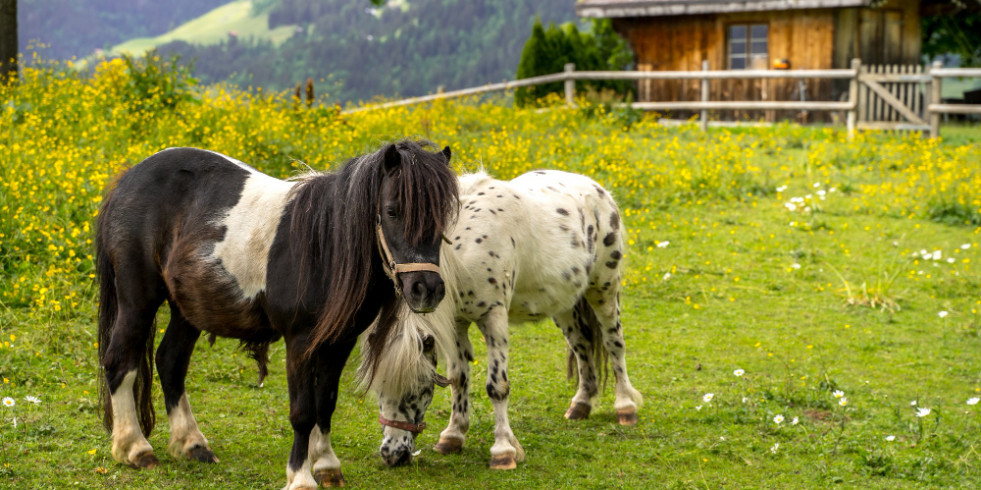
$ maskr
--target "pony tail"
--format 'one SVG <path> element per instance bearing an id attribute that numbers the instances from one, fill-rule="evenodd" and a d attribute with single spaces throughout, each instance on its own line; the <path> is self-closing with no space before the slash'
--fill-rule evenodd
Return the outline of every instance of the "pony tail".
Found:
<path id="1" fill-rule="evenodd" d="M 96 225 L 96 274 L 100 292 L 100 298 L 98 312 L 98 349 L 99 371 L 98 380 L 99 404 L 98 408 L 102 413 L 103 424 L 106 430 L 111 432 L 113 427 L 113 413 L 110 388 L 103 367 L 117 318 L 118 304 L 115 269 L 104 247 L 102 234 L 106 231 L 103 221 L 112 201 L 112 191 L 110 191 L 99 213 Z M 155 425 L 156 419 L 152 401 L 153 363 L 153 351 L 156 328 L 155 319 L 144 350 L 145 356 L 141 356 L 134 387 L 134 399 L 138 412 L 139 423 L 144 436 L 149 436 Z"/>
<path id="2" fill-rule="evenodd" d="M 595 312 L 584 297 L 580 297 L 575 307 L 576 312 L 582 320 L 583 329 L 580 331 L 590 344 L 590 349 L 598 370 L 601 383 L 605 386 L 608 376 L 608 363 L 609 355 L 603 344 L 602 326 L 596 316 Z M 578 374 L 576 357 L 572 349 L 567 348 L 567 377 L 571 379 Z"/>
<path id="3" fill-rule="evenodd" d="M 147 336 L 147 344 L 144 349 L 145 356 L 142 356 L 134 386 L 134 399 L 138 412 L 139 423 L 144 436 L 148 438 L 155 425 L 156 419 L 152 401 L 153 369 L 153 358 L 155 334 L 157 330 L 156 322 L 154 319 L 150 335 Z"/>
<path id="4" fill-rule="evenodd" d="M 106 430 L 111 432 L 113 423 L 111 395 L 103 366 L 112 331 L 116 318 L 118 304 L 115 283 L 115 272 L 107 254 L 102 247 L 97 246 L 96 257 L 96 271 L 99 284 L 100 298 L 98 312 L 98 345 L 99 373 L 98 377 L 99 409 L 102 413 L 103 423 Z M 96 228 L 101 230 L 101 226 Z"/>

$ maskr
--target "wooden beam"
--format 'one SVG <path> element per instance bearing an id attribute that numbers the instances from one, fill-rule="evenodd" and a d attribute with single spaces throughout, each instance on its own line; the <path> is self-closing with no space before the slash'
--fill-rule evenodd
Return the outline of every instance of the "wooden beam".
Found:
<path id="1" fill-rule="evenodd" d="M 932 113 L 971 114 L 981 114 L 981 105 L 961 104 L 951 104 L 931 103 L 928 107 L 928 111 Z"/>
<path id="2" fill-rule="evenodd" d="M 877 82 L 867 79 L 862 81 L 885 102 L 900 113 L 909 121 L 915 124 L 927 125 L 926 121 L 922 120 L 919 116 L 915 114 L 902 102 Z"/>
<path id="3" fill-rule="evenodd" d="M 640 102 L 631 104 L 632 108 L 644 110 L 693 110 L 697 111 L 706 110 L 795 110 L 824 111 L 849 111 L 855 107 L 851 102 L 824 102 L 816 101 L 808 102 L 786 101 L 713 101 L 707 102 L 681 101 L 679 102 Z"/>

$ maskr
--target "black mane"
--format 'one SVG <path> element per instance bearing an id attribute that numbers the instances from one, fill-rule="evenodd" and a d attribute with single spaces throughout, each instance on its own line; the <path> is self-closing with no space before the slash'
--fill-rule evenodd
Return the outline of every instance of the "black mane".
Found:
<path id="1" fill-rule="evenodd" d="M 315 282 L 320 283 L 331 274 L 323 297 L 332 299 L 323 305 L 316 325 L 312 331 L 307 353 L 311 354 L 321 343 L 360 333 L 347 331 L 367 296 L 370 284 L 381 264 L 375 243 L 375 224 L 384 172 L 386 146 L 379 151 L 351 159 L 338 172 L 321 174 L 307 179 L 296 186 L 291 206 L 293 211 L 290 219 L 289 238 L 292 256 L 298 258 L 301 277 L 310 273 L 310 278 L 300 284 L 300 295 Z M 386 196 L 401 203 L 406 213 L 404 239 L 413 244 L 443 233 L 454 214 L 458 200 L 456 177 L 441 154 L 425 150 L 434 147 L 430 142 L 401 141 L 394 144 L 403 162 L 390 178 L 396 179 L 392 196 Z M 382 307 L 382 318 L 389 318 L 395 302 L 394 298 Z"/>

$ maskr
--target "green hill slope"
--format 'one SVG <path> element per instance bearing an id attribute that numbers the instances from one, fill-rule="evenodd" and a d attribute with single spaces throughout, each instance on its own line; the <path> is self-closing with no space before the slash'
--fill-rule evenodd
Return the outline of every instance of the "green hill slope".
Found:
<path id="1" fill-rule="evenodd" d="M 195 75 L 205 83 L 228 81 L 243 87 L 260 86 L 272 90 L 286 89 L 305 79 L 329 80 L 330 100 L 338 102 L 369 99 L 379 95 L 390 97 L 429 94 L 441 86 L 448 90 L 512 79 L 523 47 L 537 15 L 547 24 L 575 20 L 573 0 L 418 0 L 391 2 L 377 9 L 367 0 L 260 0 L 246 13 L 244 0 L 223 7 L 153 40 L 135 40 L 116 47 L 120 50 L 159 45 L 161 53 L 178 53 L 186 60 L 195 60 Z M 227 36 L 234 29 L 238 36 Z"/>
<path id="2" fill-rule="evenodd" d="M 251 0 L 239 0 L 218 7 L 159 36 L 132 39 L 112 47 L 111 54 L 127 53 L 140 54 L 148 50 L 173 41 L 183 41 L 196 45 L 206 45 L 217 44 L 231 37 L 268 41 L 277 46 L 294 34 L 296 25 L 282 25 L 269 29 L 269 13 L 256 13 Z"/>

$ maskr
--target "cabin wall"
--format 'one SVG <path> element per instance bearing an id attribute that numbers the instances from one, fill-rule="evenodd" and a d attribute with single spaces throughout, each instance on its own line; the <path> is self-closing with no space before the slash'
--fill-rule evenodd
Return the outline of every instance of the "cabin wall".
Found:
<path id="1" fill-rule="evenodd" d="M 886 0 L 883 4 L 875 8 L 849 8 L 837 10 L 834 47 L 834 67 L 849 67 L 851 58 L 860 58 L 864 64 L 892 64 L 917 65 L 921 63 L 922 39 L 922 30 L 920 12 L 920 0 Z"/>
<path id="2" fill-rule="evenodd" d="M 764 23 L 768 25 L 768 58 L 759 68 L 768 68 L 775 59 L 788 59 L 792 69 L 824 69 L 832 67 L 835 17 L 833 10 L 797 10 L 654 18 L 614 19 L 614 26 L 628 41 L 634 50 L 638 69 L 651 70 L 701 70 L 701 60 L 708 60 L 710 69 L 727 69 L 727 45 L 726 34 L 730 24 L 753 24 Z M 714 80 L 710 82 L 711 99 L 716 100 L 801 100 L 802 86 L 795 80 L 772 79 L 768 80 Z M 640 81 L 639 99 L 657 101 L 699 100 L 700 95 L 700 80 L 683 81 Z M 803 88 L 803 95 L 806 100 L 829 100 L 831 96 L 831 84 L 825 80 L 807 80 Z"/>
<path id="3" fill-rule="evenodd" d="M 614 27 L 629 43 L 634 51 L 637 69 L 661 71 L 700 71 L 702 60 L 708 60 L 710 70 L 727 69 L 727 37 L 730 24 L 768 24 L 768 57 L 760 68 L 770 68 L 776 59 L 787 59 L 791 69 L 849 68 L 852 58 L 862 58 L 864 63 L 918 64 L 921 50 L 920 0 L 887 0 L 875 8 L 813 9 L 638 18 L 612 18 Z M 849 84 L 817 79 L 804 80 L 773 79 L 769 80 L 714 80 L 710 82 L 711 100 L 838 100 Z M 642 101 L 667 101 L 700 100 L 700 80 L 639 81 L 638 99 Z M 736 117 L 760 117 L 758 113 L 736 113 Z"/>

